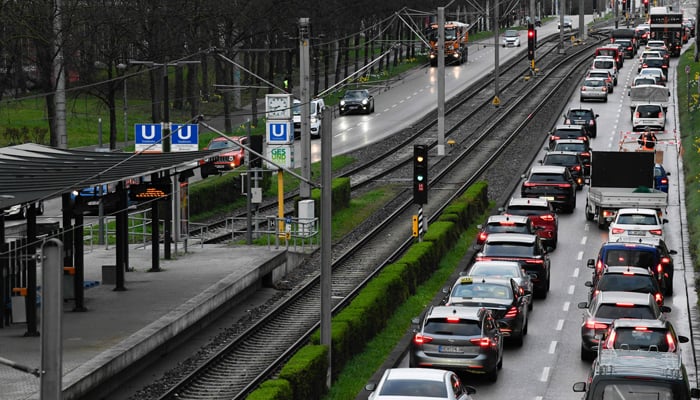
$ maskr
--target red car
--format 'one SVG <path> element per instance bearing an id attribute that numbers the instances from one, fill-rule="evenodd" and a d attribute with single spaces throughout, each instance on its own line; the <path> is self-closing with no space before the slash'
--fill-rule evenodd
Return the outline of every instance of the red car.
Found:
<path id="1" fill-rule="evenodd" d="M 532 222 L 536 230 L 536 234 L 540 237 L 546 247 L 552 250 L 556 248 L 558 239 L 558 218 L 551 203 L 544 199 L 538 198 L 514 198 L 510 199 L 509 203 L 503 211 L 503 215 L 516 215 L 527 216 Z"/>
<path id="2" fill-rule="evenodd" d="M 226 149 L 227 151 L 200 161 L 199 160 L 201 176 L 204 179 L 210 175 L 217 174 L 222 171 L 231 170 L 243 164 L 245 157 L 245 149 L 238 144 L 246 144 L 246 137 L 218 137 L 211 140 L 205 150 Z"/>

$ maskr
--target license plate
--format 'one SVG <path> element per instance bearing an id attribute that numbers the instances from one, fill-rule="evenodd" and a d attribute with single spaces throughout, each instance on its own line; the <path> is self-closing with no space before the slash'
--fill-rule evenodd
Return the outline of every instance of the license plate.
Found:
<path id="1" fill-rule="evenodd" d="M 553 196 L 540 196 L 541 199 L 545 199 L 546 200 L 551 201 L 555 200 L 555 197 Z"/>
<path id="2" fill-rule="evenodd" d="M 88 201 L 87 204 L 91 206 L 98 206 L 100 204 L 99 200 L 94 200 L 96 201 Z"/>
<path id="3" fill-rule="evenodd" d="M 217 169 L 224 169 L 225 166 L 220 164 L 216 164 L 215 167 Z"/>
<path id="4" fill-rule="evenodd" d="M 463 347 L 459 346 L 440 346 L 439 348 L 439 352 L 444 353 L 463 353 L 464 351 Z"/>
<path id="5" fill-rule="evenodd" d="M 631 235 L 638 236 L 645 236 L 646 234 L 646 232 L 641 230 L 631 230 L 627 232 L 629 233 L 627 234 Z"/>

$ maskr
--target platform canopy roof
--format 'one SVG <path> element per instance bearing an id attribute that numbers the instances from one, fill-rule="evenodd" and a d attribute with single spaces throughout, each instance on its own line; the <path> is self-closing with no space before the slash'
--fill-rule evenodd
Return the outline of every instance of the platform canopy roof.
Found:
<path id="1" fill-rule="evenodd" d="M 61 149 L 35 144 L 24 144 L 0 148 L 0 210 L 15 205 L 53 198 L 65 193 L 91 186 L 118 182 L 123 180 L 145 176 L 165 171 L 182 171 L 197 168 L 197 161 L 222 151 L 221 150 L 159 153 L 98 152 L 94 151 Z"/>

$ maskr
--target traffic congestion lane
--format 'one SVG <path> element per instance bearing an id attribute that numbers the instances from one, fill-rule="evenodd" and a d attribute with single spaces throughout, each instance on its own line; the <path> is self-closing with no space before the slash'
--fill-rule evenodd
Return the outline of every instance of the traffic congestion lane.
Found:
<path id="1" fill-rule="evenodd" d="M 559 247 L 551 254 L 552 270 L 552 288 L 547 299 L 536 301 L 534 309 L 530 315 L 529 332 L 522 348 L 507 347 L 498 383 L 490 384 L 478 379 L 467 379 L 468 383 L 477 386 L 479 399 L 510 398 L 514 381 L 525 399 L 580 399 L 580 395 L 572 391 L 571 387 L 574 382 L 585 380 L 591 363 L 580 360 L 582 311 L 577 308 L 578 303 L 587 300 L 588 290 L 584 283 L 591 278 L 592 271 L 586 266 L 587 259 L 596 257 L 600 247 L 607 239 L 607 232 L 598 228 L 596 223 L 586 221 L 584 213 L 586 188 L 577 195 L 577 208 L 573 214 L 561 214 L 559 222 L 560 236 Z M 617 89 L 607 103 L 582 103 L 586 108 L 589 104 L 600 115 L 598 137 L 592 140 L 592 148 L 602 151 L 619 151 L 622 138 L 628 137 L 631 130 L 629 103 L 626 87 L 636 74 L 636 64 L 628 61 L 622 71 Z M 674 287 L 683 288 L 688 284 L 691 298 L 695 299 L 692 278 L 692 267 L 685 268 L 688 263 L 681 233 L 681 206 L 682 184 L 675 144 L 670 141 L 660 145 L 664 152 L 664 164 L 671 173 L 667 217 L 670 221 L 665 228 L 669 247 L 680 252 L 675 257 Z M 682 288 L 666 299 L 666 304 L 673 308 L 668 316 L 680 334 L 692 337 L 690 321 L 689 298 Z M 682 344 L 684 359 L 691 381 L 695 382 L 696 374 L 692 343 Z M 661 134 L 661 138 L 673 137 L 672 128 L 678 125 L 674 104 L 669 111 L 667 127 L 670 132 Z M 568 102 L 568 107 L 577 107 L 581 105 L 576 91 Z M 634 152 L 638 146 L 634 143 L 623 143 L 623 149 Z M 678 63 L 674 59 L 671 69 Z"/>

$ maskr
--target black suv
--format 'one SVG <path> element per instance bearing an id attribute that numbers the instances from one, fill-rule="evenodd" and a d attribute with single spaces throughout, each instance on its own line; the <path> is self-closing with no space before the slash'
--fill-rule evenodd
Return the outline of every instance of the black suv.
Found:
<path id="1" fill-rule="evenodd" d="M 532 166 L 528 175 L 524 175 L 525 180 L 521 186 L 521 197 L 526 198 L 544 198 L 553 204 L 555 208 L 563 210 L 572 214 L 576 206 L 576 183 L 567 167 L 559 166 L 543 166 Z"/>
<path id="2" fill-rule="evenodd" d="M 597 118 L 600 116 L 594 112 L 592 108 L 573 108 L 563 115 L 565 124 L 570 125 L 579 125 L 583 126 L 588 136 L 592 138 L 597 138 Z"/>
<path id="3" fill-rule="evenodd" d="M 576 189 L 581 191 L 585 182 L 584 170 L 585 170 L 583 162 L 579 154 L 575 152 L 561 151 L 546 152 L 542 160 L 539 160 L 540 164 L 544 165 L 563 166 L 568 168 L 576 184 Z"/>
<path id="4" fill-rule="evenodd" d="M 555 144 L 558 140 L 565 139 L 577 139 L 585 141 L 588 141 L 589 139 L 586 129 L 583 126 L 574 124 L 569 124 L 567 125 L 559 125 L 555 127 L 555 129 L 549 132 L 549 149 L 552 150 Z"/>
<path id="5" fill-rule="evenodd" d="M 550 258 L 539 237 L 534 235 L 502 233 L 489 235 L 482 249 L 475 257 L 475 261 L 488 261 L 492 260 L 501 261 L 517 261 L 525 271 L 530 275 L 533 285 L 534 295 L 540 298 L 546 298 L 550 287 Z"/>
<path id="6" fill-rule="evenodd" d="M 368 114 L 374 112 L 374 98 L 368 90 L 364 89 L 355 89 L 351 90 L 347 90 L 339 103 L 339 111 L 340 115 L 344 115 L 353 112 Z"/>
<path id="7" fill-rule="evenodd" d="M 590 141 L 586 140 L 572 139 L 562 139 L 555 142 L 554 147 L 549 150 L 556 151 L 573 151 L 579 154 L 584 164 L 584 176 L 590 176 L 592 154 L 592 150 L 590 146 Z"/>
<path id="8" fill-rule="evenodd" d="M 601 351 L 599 357 L 592 365 L 587 381 L 575 383 L 572 388 L 574 392 L 585 393 L 584 400 L 616 398 L 623 392 L 630 395 L 623 398 L 644 399 L 648 398 L 661 399 L 688 400 L 692 398 L 700 398 L 700 391 L 696 388 L 691 389 L 685 367 L 682 362 L 681 353 L 650 351 L 607 349 Z"/>

